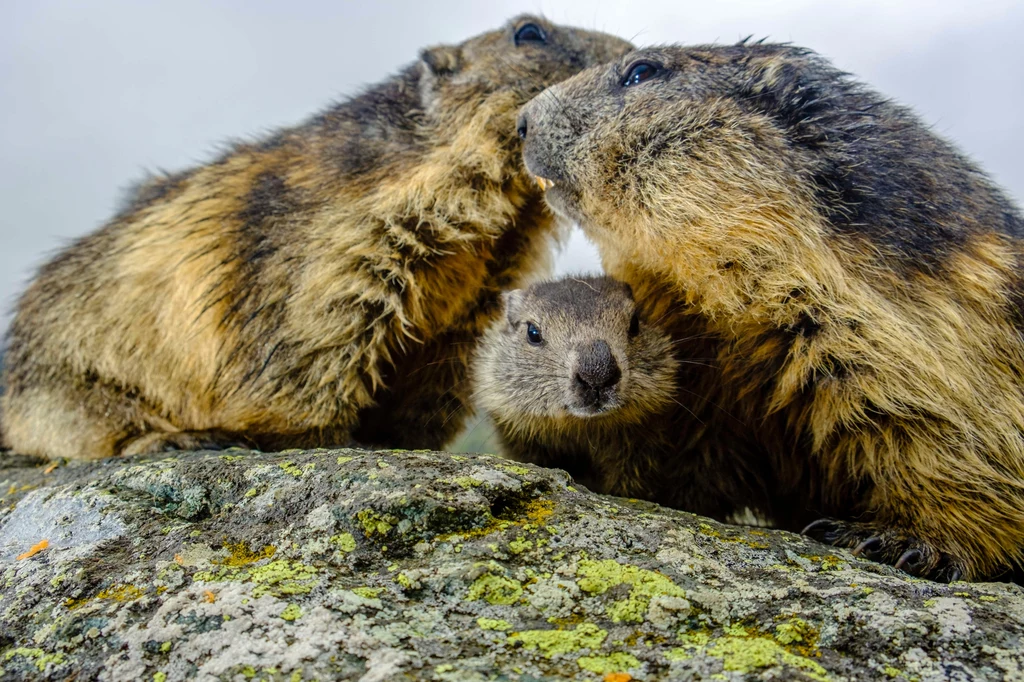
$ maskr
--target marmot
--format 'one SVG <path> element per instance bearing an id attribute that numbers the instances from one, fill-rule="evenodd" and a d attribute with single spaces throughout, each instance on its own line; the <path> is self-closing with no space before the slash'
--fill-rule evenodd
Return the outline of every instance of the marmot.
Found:
<path id="1" fill-rule="evenodd" d="M 679 380 L 690 380 L 690 366 L 705 367 L 701 359 L 676 360 L 670 335 L 644 316 L 628 285 L 608 277 L 571 276 L 560 280 L 543 282 L 503 294 L 505 316 L 495 321 L 479 342 L 472 368 L 475 402 L 488 413 L 507 457 L 540 465 L 565 469 L 576 480 L 598 493 L 645 499 L 724 519 L 732 518 L 748 507 L 766 508 L 771 502 L 760 492 L 767 487 L 762 471 L 748 469 L 749 462 L 764 468 L 761 462 L 735 458 L 731 465 L 744 474 L 728 478 L 714 475 L 714 470 L 735 452 L 716 452 L 710 461 L 676 461 L 675 452 L 686 445 L 678 439 L 693 416 L 677 397 Z"/>
<path id="2" fill-rule="evenodd" d="M 3 378 L 2 428 L 7 447 L 26 454 L 83 458 L 222 445 L 239 441 L 266 449 L 364 442 L 395 447 L 440 447 L 460 427 L 471 344 L 497 312 L 499 294 L 545 263 L 555 228 L 536 185 L 523 169 L 514 124 L 519 107 L 547 86 L 590 66 L 622 55 L 632 46 L 611 35 L 554 25 L 541 18 L 525 16 L 456 46 L 431 47 L 399 74 L 301 124 L 252 143 L 239 144 L 212 163 L 143 183 L 109 224 L 78 241 L 44 266 L 19 301 L 9 333 Z"/>
<path id="3" fill-rule="evenodd" d="M 577 220 L 599 247 L 606 270 L 660 310 L 675 339 L 712 341 L 715 367 L 693 373 L 681 398 L 696 394 L 689 447 L 676 454 L 673 464 L 740 441 L 739 451 L 770 461 L 773 520 L 794 531 L 820 516 L 833 517 L 809 529 L 824 540 L 933 579 L 982 579 L 1024 562 L 1024 269 L 1024 221 L 1018 208 L 979 168 L 905 109 L 869 89 L 806 48 L 742 43 L 736 46 L 668 47 L 640 50 L 553 87 L 524 107 L 519 123 L 526 165 L 548 188 L 545 196 L 557 212 Z M 732 467 L 718 466 L 714 476 L 732 477 Z M 692 352 L 679 342 L 679 358 Z"/>
<path id="4" fill-rule="evenodd" d="M 480 341 L 473 363 L 474 397 L 494 423 L 505 454 L 516 460 L 564 469 L 594 492 L 645 499 L 684 508 L 704 515 L 727 518 L 743 510 L 766 486 L 756 470 L 727 479 L 710 475 L 729 453 L 718 453 L 713 461 L 674 462 L 680 431 L 689 420 L 687 409 L 677 398 L 677 374 L 687 378 L 686 367 L 700 361 L 689 358 L 680 364 L 674 356 L 671 336 L 647 319 L 634 301 L 630 287 L 609 277 L 570 277 L 544 282 L 503 294 L 505 316 L 495 321 Z M 747 462 L 736 460 L 735 467 L 744 468 Z M 698 478 L 706 484 L 689 485 Z M 733 488 L 718 490 L 719 483 Z"/>

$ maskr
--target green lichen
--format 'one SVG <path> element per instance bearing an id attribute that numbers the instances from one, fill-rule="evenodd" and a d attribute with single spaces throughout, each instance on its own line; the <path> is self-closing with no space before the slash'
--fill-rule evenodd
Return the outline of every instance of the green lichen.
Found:
<path id="1" fill-rule="evenodd" d="M 250 582 L 256 584 L 252 596 L 259 597 L 267 594 L 274 596 L 306 594 L 316 586 L 317 568 L 297 561 L 281 559 L 248 569 L 238 569 L 225 566 L 216 571 L 203 571 L 195 573 L 193 580 L 197 582 Z"/>
<path id="2" fill-rule="evenodd" d="M 253 591 L 253 596 L 258 597 L 268 594 L 278 597 L 285 594 L 296 595 L 309 593 L 316 586 L 317 568 L 297 561 L 279 560 L 252 569 L 249 578 L 251 582 L 256 583 L 257 587 Z"/>
<path id="3" fill-rule="evenodd" d="M 477 623 L 480 628 L 484 630 L 505 631 L 509 630 L 513 627 L 510 622 L 500 619 L 492 619 L 483 617 L 477 618 Z"/>
<path id="4" fill-rule="evenodd" d="M 166 673 L 161 671 L 157 671 L 153 676 L 153 682 L 166 682 Z"/>
<path id="5" fill-rule="evenodd" d="M 459 476 L 451 479 L 451 482 L 464 489 L 468 489 L 474 487 L 478 487 L 484 484 L 483 482 L 472 477 L 466 476 Z"/>
<path id="6" fill-rule="evenodd" d="M 614 622 L 642 622 L 652 598 L 659 595 L 684 598 L 686 592 L 662 574 L 630 565 L 621 564 L 613 560 L 584 560 L 579 563 L 577 571 L 577 583 L 581 590 L 590 594 L 599 595 L 620 584 L 630 584 L 632 588 L 627 598 L 610 604 L 605 611 Z"/>
<path id="7" fill-rule="evenodd" d="M 834 555 L 827 555 L 821 558 L 821 569 L 824 571 L 837 570 L 842 567 L 845 563 L 842 559 Z"/>
<path id="8" fill-rule="evenodd" d="M 581 657 L 576 661 L 580 668 L 599 674 L 605 674 L 624 671 L 640 667 L 640 661 L 628 653 L 616 652 L 605 656 L 587 656 Z"/>
<path id="9" fill-rule="evenodd" d="M 297 605 L 293 603 L 289 603 L 279 615 L 283 619 L 287 621 L 294 621 L 298 619 L 302 616 L 302 609 Z"/>
<path id="10" fill-rule="evenodd" d="M 575 652 L 582 649 L 597 650 L 603 643 L 607 636 L 607 632 L 596 625 L 589 623 L 583 623 L 574 630 L 530 630 L 513 633 L 509 638 L 510 642 L 520 641 L 527 650 L 537 650 L 548 659 L 556 655 Z"/>
<path id="11" fill-rule="evenodd" d="M 820 665 L 809 658 L 791 653 L 771 638 L 762 636 L 744 636 L 736 634 L 730 634 L 712 642 L 708 647 L 700 647 L 707 655 L 721 659 L 724 670 L 748 674 L 762 668 L 785 666 L 797 669 L 810 678 L 819 682 L 825 682 L 829 679 L 826 670 Z M 747 632 L 741 628 L 733 628 L 732 632 Z"/>
<path id="12" fill-rule="evenodd" d="M 296 478 L 301 478 L 303 474 L 303 470 L 297 466 L 291 461 L 287 461 L 279 464 L 279 468 L 290 475 Z"/>
<path id="13" fill-rule="evenodd" d="M 348 456 L 338 456 L 335 462 L 339 465 L 342 465 L 354 459 L 354 457 Z"/>
<path id="14" fill-rule="evenodd" d="M 495 467 L 507 472 L 519 475 L 527 475 L 531 472 L 526 468 L 521 466 L 515 465 L 503 464 L 499 464 Z"/>
<path id="15" fill-rule="evenodd" d="M 356 514 L 356 517 L 363 527 L 365 536 L 370 539 L 376 534 L 385 537 L 399 520 L 392 515 L 382 515 L 371 509 L 364 509 Z"/>
<path id="16" fill-rule="evenodd" d="M 983 602 L 994 602 L 999 601 L 997 597 L 989 595 L 979 595 L 979 600 Z"/>
<path id="17" fill-rule="evenodd" d="M 53 664 L 58 666 L 64 663 L 65 659 L 63 654 L 59 652 L 52 653 L 48 653 L 41 649 L 35 648 L 18 647 L 5 652 L 3 661 L 7 662 L 18 656 L 25 658 L 36 667 L 38 671 L 44 672 L 49 664 Z"/>
<path id="18" fill-rule="evenodd" d="M 470 586 L 467 596 L 467 600 L 474 601 L 482 599 L 493 605 L 510 605 L 516 603 L 522 595 L 523 591 L 521 583 L 513 579 L 488 573 L 476 579 Z"/>
<path id="19" fill-rule="evenodd" d="M 361 597 L 368 599 L 376 599 L 384 590 L 384 588 L 356 587 L 351 590 L 352 592 Z"/>
<path id="20" fill-rule="evenodd" d="M 819 634 L 818 630 L 806 622 L 798 618 L 791 618 L 786 622 L 776 625 L 774 639 L 781 644 L 793 647 L 801 645 L 800 649 L 801 653 L 808 653 L 816 646 Z"/>
<path id="21" fill-rule="evenodd" d="M 688 650 L 681 648 L 673 648 L 665 653 L 665 658 L 670 661 L 684 661 L 692 658 L 692 654 Z"/>
<path id="22" fill-rule="evenodd" d="M 354 551 L 356 548 L 356 543 L 351 533 L 343 532 L 343 533 L 331 536 L 328 541 L 343 552 L 348 553 Z"/>
<path id="23" fill-rule="evenodd" d="M 883 670 L 884 674 L 889 677 L 894 678 L 904 675 L 903 671 L 899 669 L 892 666 L 885 666 Z"/>
<path id="24" fill-rule="evenodd" d="M 516 539 L 508 543 L 508 549 L 513 554 L 519 554 L 533 548 L 533 542 L 529 540 L 526 540 L 521 536 Z"/>
<path id="25" fill-rule="evenodd" d="M 251 498 L 256 496 L 259 494 L 259 490 L 255 487 L 252 487 L 245 492 L 244 495 L 245 498 Z"/>
<path id="26" fill-rule="evenodd" d="M 161 643 L 160 650 L 162 653 L 166 653 L 170 651 L 173 645 L 172 642 L 168 642 Z"/>

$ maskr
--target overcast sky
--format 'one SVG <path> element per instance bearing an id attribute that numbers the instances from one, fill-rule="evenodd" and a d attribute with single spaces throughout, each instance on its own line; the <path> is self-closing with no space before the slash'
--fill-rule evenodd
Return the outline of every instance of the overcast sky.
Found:
<path id="1" fill-rule="evenodd" d="M 812 47 L 885 94 L 914 107 L 940 133 L 956 141 L 1020 202 L 1024 195 L 1024 135 L 1021 124 L 1024 101 L 1024 3 L 1016 1 L 838 2 L 770 1 L 585 0 L 504 2 L 177 0 L 170 1 L 110 0 L 0 0 L 0 297 L 6 313 L 36 266 L 69 239 L 98 227 L 111 214 L 121 189 L 149 169 L 177 169 L 209 159 L 220 142 L 300 121 L 327 103 L 380 79 L 414 59 L 420 46 L 458 40 L 497 26 L 519 12 L 541 12 L 554 21 L 605 30 L 642 44 L 729 42 L 750 34 Z M 562 271 L 597 267 L 593 251 L 576 235 L 558 261 Z"/>

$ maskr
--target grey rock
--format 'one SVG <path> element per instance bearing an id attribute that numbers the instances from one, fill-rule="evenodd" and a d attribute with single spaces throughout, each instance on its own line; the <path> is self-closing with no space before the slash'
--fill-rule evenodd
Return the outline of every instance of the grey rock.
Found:
<path id="1" fill-rule="evenodd" d="M 933 680 L 1024 679 L 1024 590 L 1011 584 L 930 583 L 786 532 L 724 524 L 634 500 L 597 496 L 574 484 L 563 472 L 513 463 L 497 457 L 421 452 L 305 451 L 268 454 L 233 450 L 63 465 L 53 470 L 21 457 L 0 456 L 0 679 L 199 680 L 603 680 L 751 679 L 764 680 Z"/>

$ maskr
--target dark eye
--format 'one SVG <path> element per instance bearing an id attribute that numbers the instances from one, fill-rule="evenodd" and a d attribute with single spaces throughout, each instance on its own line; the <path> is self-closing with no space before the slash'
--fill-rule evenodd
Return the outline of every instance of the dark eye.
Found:
<path id="1" fill-rule="evenodd" d="M 519 46 L 524 43 L 546 43 L 546 34 L 538 25 L 531 23 L 527 23 L 517 29 L 514 36 L 515 45 Z"/>
<path id="2" fill-rule="evenodd" d="M 630 338 L 636 337 L 639 333 L 640 329 L 640 325 L 639 316 L 635 311 L 630 320 L 630 326 L 629 324 L 628 334 Z"/>
<path id="3" fill-rule="evenodd" d="M 658 65 L 648 62 L 639 62 L 634 64 L 629 68 L 626 76 L 622 83 L 624 87 L 639 85 L 643 82 L 648 80 L 657 74 L 662 69 Z"/>
<path id="4" fill-rule="evenodd" d="M 540 330 L 531 322 L 527 322 L 527 336 L 528 340 L 531 345 L 540 345 L 543 341 L 543 339 Z"/>

